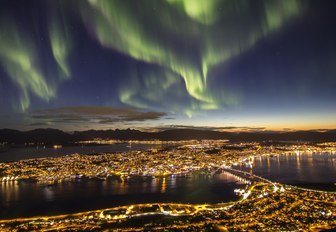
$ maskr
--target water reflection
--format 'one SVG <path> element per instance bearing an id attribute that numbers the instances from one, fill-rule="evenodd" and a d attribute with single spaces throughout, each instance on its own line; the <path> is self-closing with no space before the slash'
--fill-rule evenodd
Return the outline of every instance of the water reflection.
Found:
<path id="1" fill-rule="evenodd" d="M 47 201 L 53 201 L 54 199 L 54 194 L 53 189 L 49 187 L 45 187 L 43 191 L 45 198 Z"/>
<path id="2" fill-rule="evenodd" d="M 322 187 L 323 184 L 328 183 L 332 185 L 336 182 L 336 171 L 335 167 L 336 157 L 333 153 L 302 153 L 296 152 L 291 154 L 284 154 L 277 156 L 269 157 L 271 156 L 264 156 L 254 160 L 253 170 L 254 174 L 262 176 L 271 180 L 276 181 L 282 183 L 287 183 L 291 184 L 300 183 L 298 184 L 305 183 L 314 184 L 318 187 L 319 183 Z"/>
<path id="3" fill-rule="evenodd" d="M 137 203 L 156 202 L 206 203 L 226 202 L 239 199 L 234 193 L 234 189 L 242 186 L 238 179 L 223 173 L 219 173 L 212 175 L 201 172 L 192 174 L 177 176 L 171 176 L 156 178 L 149 177 L 143 178 L 136 177 L 132 178 L 120 177 L 111 177 L 103 181 L 84 180 L 47 186 L 35 183 L 13 182 L 1 183 L 0 188 L 0 218 L 26 217 L 40 215 L 46 215 L 70 213 L 89 210 Z"/>
<path id="4" fill-rule="evenodd" d="M 17 201 L 19 196 L 18 186 L 18 182 L 16 181 L 12 181 L 8 182 L 0 182 L 1 188 L 1 197 L 3 202 L 5 202 L 5 204 L 9 204 L 10 202 Z"/>
<path id="5" fill-rule="evenodd" d="M 163 177 L 161 185 L 161 193 L 165 193 L 166 191 L 166 179 L 167 178 Z"/>

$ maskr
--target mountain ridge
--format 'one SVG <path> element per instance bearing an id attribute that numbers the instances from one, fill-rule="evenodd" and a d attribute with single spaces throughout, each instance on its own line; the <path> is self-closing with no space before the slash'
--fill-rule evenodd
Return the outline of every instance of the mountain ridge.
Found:
<path id="1" fill-rule="evenodd" d="M 48 128 L 46 129 L 36 129 L 27 131 L 23 131 L 8 129 L 0 129 L 0 143 L 19 144 L 33 143 L 56 144 L 60 144 L 65 145 L 84 140 L 91 140 L 95 138 L 122 140 L 189 140 L 194 139 L 198 140 L 205 139 L 212 139 L 216 140 L 223 139 L 227 139 L 231 141 L 315 141 L 336 141 L 336 130 L 316 131 L 311 130 L 307 131 L 280 132 L 274 131 L 242 132 L 218 131 L 212 130 L 190 129 L 172 129 L 155 132 L 146 132 L 133 129 L 119 130 L 121 129 L 109 130 L 98 130 L 76 131 L 72 133 L 68 133 L 58 129 Z"/>

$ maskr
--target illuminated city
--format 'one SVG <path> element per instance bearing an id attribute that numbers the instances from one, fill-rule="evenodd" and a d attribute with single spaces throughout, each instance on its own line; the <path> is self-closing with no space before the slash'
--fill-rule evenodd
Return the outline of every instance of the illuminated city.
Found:
<path id="1" fill-rule="evenodd" d="M 118 176 L 121 178 L 129 178 L 133 176 L 152 177 L 157 177 L 177 175 L 188 173 L 197 170 L 207 170 L 211 172 L 221 169 L 230 169 L 238 165 L 242 165 L 251 168 L 253 164 L 253 160 L 263 156 L 279 156 L 293 153 L 298 155 L 302 154 L 311 153 L 326 152 L 332 155 L 336 155 L 336 143 L 325 143 L 313 145 L 304 144 L 300 145 L 263 146 L 256 142 L 231 144 L 226 141 L 214 140 L 195 141 L 191 140 L 188 144 L 186 141 L 180 141 L 183 145 L 177 147 L 172 150 L 162 151 L 155 149 L 151 149 L 147 151 L 139 151 L 109 154 L 87 155 L 74 154 L 55 158 L 46 158 L 22 160 L 16 162 L 6 163 L 0 163 L 0 168 L 1 172 L 0 181 L 4 182 L 19 181 L 34 181 L 46 183 L 54 183 L 66 181 L 71 181 L 81 178 L 89 178 L 104 179 L 110 176 Z M 176 144 L 177 142 L 172 141 L 164 144 Z M 133 141 L 133 143 L 142 143 L 139 141 Z M 89 140 L 84 143 L 90 143 Z M 150 142 L 144 141 L 145 144 Z"/>
<path id="2" fill-rule="evenodd" d="M 324 152 L 333 157 L 336 153 L 336 143 L 320 143 L 312 145 L 305 144 L 297 145 L 263 146 L 258 143 L 246 143 L 232 144 L 227 141 L 219 141 L 205 140 L 184 142 L 170 151 L 156 150 L 129 152 L 110 154 L 84 155 L 76 154 L 52 158 L 33 159 L 1 164 L 1 171 L 2 185 L 10 185 L 19 181 L 36 181 L 46 184 L 52 184 L 65 181 L 75 181 L 79 179 L 90 179 L 104 181 L 110 177 L 116 176 L 123 182 L 150 177 L 150 182 L 154 178 L 175 178 L 197 171 L 203 171 L 207 175 L 212 175 L 216 172 L 223 172 L 247 186 L 234 190 L 241 198 L 235 202 L 211 204 L 151 203 L 130 205 L 66 215 L 7 220 L 0 221 L 1 229 L 10 231 L 14 229 L 19 230 L 50 230 L 55 229 L 79 231 L 84 229 L 93 230 L 120 228 L 126 231 L 132 231 L 153 230 L 157 231 L 172 230 L 183 230 L 192 231 L 204 229 L 209 230 L 230 230 L 234 229 L 251 230 L 263 230 L 269 228 L 280 230 L 313 230 L 329 229 L 336 226 L 336 193 L 305 189 L 273 182 L 252 173 L 253 160 L 265 156 L 269 159 L 289 155 L 304 156 L 310 153 L 317 153 Z M 142 217 L 154 217 L 146 223 L 142 222 Z M 239 170 L 241 166 L 247 167 L 248 171 Z M 208 153 L 216 149 L 216 154 Z M 165 192 L 163 182 L 161 192 Z M 225 149 L 232 147 L 236 149 Z"/>

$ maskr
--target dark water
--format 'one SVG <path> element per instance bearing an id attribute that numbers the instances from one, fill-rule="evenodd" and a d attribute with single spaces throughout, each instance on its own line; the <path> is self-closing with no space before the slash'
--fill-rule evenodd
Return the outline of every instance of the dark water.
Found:
<path id="1" fill-rule="evenodd" d="M 56 157 L 71 154 L 77 153 L 82 154 L 87 154 L 109 152 L 122 152 L 140 150 L 146 150 L 152 148 L 160 148 L 164 145 L 146 144 L 133 144 L 130 147 L 128 143 L 123 143 L 119 144 L 108 145 L 92 146 L 77 146 L 63 147 L 58 149 L 50 148 L 44 148 L 42 147 L 38 148 L 34 147 L 12 148 L 7 149 L 9 150 L 4 150 L 5 148 L 2 149 L 5 151 L 0 152 L 0 162 L 15 161 L 26 159 L 39 158 L 52 157 Z"/>
<path id="2" fill-rule="evenodd" d="M 301 187 L 315 189 L 319 190 L 334 191 L 336 192 L 336 154 L 326 153 L 294 153 L 292 154 L 268 157 L 255 158 L 253 164 L 253 173 L 273 181 L 282 183 L 295 185 Z"/>
<path id="3" fill-rule="evenodd" d="M 89 180 L 72 183 L 63 183 L 51 186 L 47 186 L 34 183 L 0 183 L 0 218 L 6 218 L 27 217 L 41 215 L 52 215 L 77 212 L 130 204 L 152 202 L 170 202 L 193 203 L 213 203 L 233 201 L 239 198 L 232 192 L 235 188 L 243 186 L 232 177 L 222 173 L 211 176 L 203 173 L 194 173 L 186 176 L 182 176 L 161 178 L 136 178 L 123 180 L 117 177 L 102 181 L 91 181 Z"/>

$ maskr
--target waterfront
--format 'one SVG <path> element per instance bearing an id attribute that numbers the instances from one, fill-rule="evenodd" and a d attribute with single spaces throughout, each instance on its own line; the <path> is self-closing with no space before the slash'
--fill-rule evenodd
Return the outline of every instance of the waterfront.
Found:
<path id="1" fill-rule="evenodd" d="M 318 231 L 328 229 L 335 229 L 336 223 L 335 217 L 336 211 L 335 194 L 326 192 L 308 191 L 269 182 L 258 178 L 262 182 L 258 181 L 248 187 L 240 200 L 233 202 L 213 204 L 189 204 L 169 203 L 135 204 L 130 205 L 71 214 L 66 214 L 48 217 L 48 216 L 7 220 L 0 220 L 0 230 L 5 231 L 55 231 L 81 231 L 85 230 L 94 231 L 110 230 L 115 229 L 125 231 L 238 231 L 242 230 L 251 231 Z M 252 177 L 254 175 L 246 175 Z"/>
<path id="2" fill-rule="evenodd" d="M 81 146 L 83 145 L 61 147 L 56 149 L 51 147 L 46 147 L 42 146 L 38 147 L 19 147 L 9 148 L 3 147 L 0 153 L 0 162 L 18 161 L 24 159 L 42 158 L 51 157 L 59 157 L 65 155 L 78 153 L 79 154 L 90 154 L 106 152 L 124 152 L 141 150 L 146 150 L 152 148 L 160 148 L 163 146 L 160 144 L 135 144 L 129 145 L 131 144 L 125 142 L 123 143 L 108 145 L 97 145 Z"/>
<path id="3" fill-rule="evenodd" d="M 15 182 L 0 183 L 1 198 L 0 207 L 0 218 L 5 218 L 28 217 L 42 215 L 53 215 L 78 212 L 116 206 L 152 202 L 170 202 L 193 203 L 212 203 L 234 201 L 239 198 L 234 192 L 235 188 L 242 186 L 236 179 L 223 173 L 219 173 L 213 176 L 200 173 L 194 173 L 186 175 L 170 177 L 150 178 L 131 178 L 122 180 L 116 177 L 111 177 L 104 181 L 90 180 L 81 180 L 74 182 L 68 182 L 51 185 L 46 185 L 37 183 Z"/>

